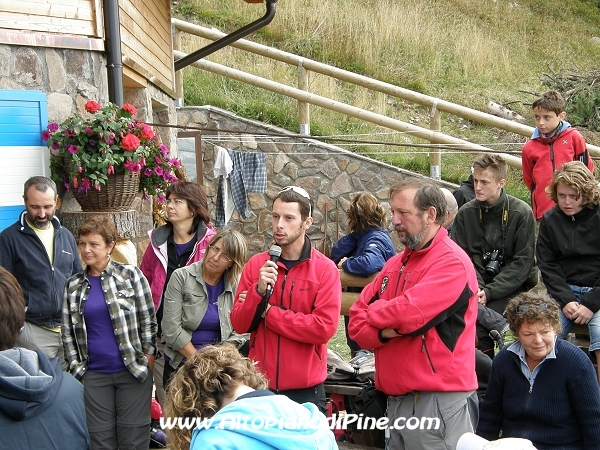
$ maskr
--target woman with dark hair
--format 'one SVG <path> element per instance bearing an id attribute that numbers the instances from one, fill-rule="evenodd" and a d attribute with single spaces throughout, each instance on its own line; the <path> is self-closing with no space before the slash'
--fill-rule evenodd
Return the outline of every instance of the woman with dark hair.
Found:
<path id="1" fill-rule="evenodd" d="M 202 426 L 193 429 L 181 427 L 168 429 L 169 448 L 173 450 L 201 450 L 224 449 L 267 450 L 286 449 L 309 450 L 330 450 L 338 449 L 333 434 L 329 429 L 325 416 L 310 402 L 299 404 L 282 395 L 276 395 L 268 390 L 268 383 L 264 376 L 257 370 L 255 362 L 241 356 L 233 345 L 224 344 L 216 346 L 207 346 L 194 353 L 173 377 L 168 392 L 167 418 L 178 418 L 195 419 L 197 424 L 206 419 Z"/>
<path id="2" fill-rule="evenodd" d="M 66 358 L 70 372 L 83 382 L 86 417 L 92 449 L 120 449 L 148 450 L 150 438 L 150 410 L 152 391 L 152 370 L 156 348 L 156 333 L 157 327 L 150 287 L 142 273 L 136 266 L 117 263 L 111 259 L 110 254 L 115 245 L 117 234 L 115 224 L 105 215 L 92 217 L 79 227 L 76 237 L 80 255 L 86 267 L 83 271 L 69 278 L 65 286 L 62 313 L 62 332 Z"/>
<path id="3" fill-rule="evenodd" d="M 162 333 L 161 324 L 163 313 L 163 296 L 168 282 L 174 270 L 202 260 L 209 241 L 215 235 L 215 230 L 210 224 L 210 218 L 205 190 L 202 186 L 194 182 L 179 181 L 167 187 L 166 200 L 167 223 L 149 232 L 150 242 L 144 254 L 140 267 L 150 285 L 159 328 L 158 337 L 160 342 Z M 158 358 L 154 374 L 154 380 L 158 402 L 165 406 L 165 399 L 163 386 L 163 378 L 164 358 Z M 159 350 L 162 354 L 163 348 L 159 341 Z"/>
<path id="4" fill-rule="evenodd" d="M 593 365 L 586 354 L 569 342 L 556 338 L 561 329 L 558 304 L 552 299 L 530 292 L 524 292 L 509 301 L 506 311 L 510 329 L 518 340 L 512 344 L 501 349 L 494 359 L 489 383 L 480 413 L 477 434 L 489 440 L 511 437 L 528 438 L 540 450 L 600 450 L 600 391 Z"/>
<path id="5" fill-rule="evenodd" d="M 174 372 L 198 349 L 206 345 L 222 342 L 228 342 L 239 348 L 248 340 L 248 334 L 240 335 L 233 331 L 229 315 L 233 307 L 235 294 L 243 267 L 247 259 L 247 245 L 243 236 L 235 230 L 223 229 L 213 236 L 202 261 L 176 270 L 169 281 L 164 297 L 164 313 L 162 323 L 163 337 L 165 344 L 165 367 L 163 377 L 163 383 L 166 389 L 169 380 Z"/>
<path id="6" fill-rule="evenodd" d="M 333 246 L 330 257 L 336 263 L 339 268 L 352 275 L 367 277 L 381 270 L 387 260 L 397 254 L 390 236 L 386 228 L 386 213 L 376 197 L 369 193 L 357 193 L 352 199 L 347 214 L 350 233 L 343 237 Z M 348 336 L 348 316 L 344 316 L 347 343 L 353 356 L 360 350 L 360 346 Z M 350 288 L 349 291 L 360 292 L 361 288 Z"/>

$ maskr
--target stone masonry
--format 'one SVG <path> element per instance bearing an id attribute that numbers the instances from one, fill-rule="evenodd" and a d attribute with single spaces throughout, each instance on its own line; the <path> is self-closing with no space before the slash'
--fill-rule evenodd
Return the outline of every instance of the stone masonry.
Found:
<path id="1" fill-rule="evenodd" d="M 178 125 L 185 131 L 200 129 L 202 134 L 203 175 L 211 216 L 214 221 L 218 182 L 213 173 L 216 145 L 237 151 L 264 152 L 268 180 L 266 193 L 248 193 L 248 202 L 252 213 L 248 219 L 242 218 L 236 209 L 228 226 L 236 229 L 246 236 L 252 254 L 268 249 L 272 243 L 271 221 L 270 214 L 273 199 L 282 188 L 289 185 L 299 185 L 310 194 L 314 204 L 313 225 L 307 232 L 315 247 L 327 254 L 334 243 L 348 232 L 346 211 L 354 194 L 363 191 L 370 192 L 381 201 L 385 209 L 389 212 L 388 189 L 394 182 L 405 177 L 419 175 L 312 139 L 294 135 L 285 130 L 256 121 L 242 118 L 231 113 L 211 106 L 191 107 L 177 108 Z M 442 182 L 439 185 L 454 189 L 455 185 Z M 396 246 L 400 248 L 401 244 L 396 240 L 396 234 L 392 233 Z"/>

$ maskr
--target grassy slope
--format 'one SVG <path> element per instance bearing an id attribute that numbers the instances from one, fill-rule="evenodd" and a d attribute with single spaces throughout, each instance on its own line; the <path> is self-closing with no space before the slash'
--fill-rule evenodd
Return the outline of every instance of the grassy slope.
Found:
<path id="1" fill-rule="evenodd" d="M 294 0 L 277 2 L 275 20 L 252 36 L 253 40 L 411 89 L 481 110 L 491 100 L 508 106 L 525 116 L 531 125 L 532 119 L 528 106 L 536 95 L 546 90 L 540 81 L 545 73 L 578 68 L 592 69 L 600 57 L 600 44 L 591 38 L 600 35 L 600 13 L 598 0 L 519 0 L 405 0 Z M 185 104 L 211 104 L 231 110 L 241 115 L 276 124 L 294 131 L 298 130 L 296 101 L 190 68 L 184 70 Z M 427 109 L 395 100 L 313 74 L 310 81 L 311 91 L 426 127 L 429 119 Z M 180 0 L 174 8 L 177 17 L 230 32 L 264 15 L 264 6 L 247 4 L 239 0 Z M 311 132 L 316 135 L 341 135 L 364 139 L 406 143 L 416 141 L 403 134 L 390 132 L 313 106 L 311 110 Z M 291 85 L 296 86 L 296 69 L 227 47 L 207 58 Z M 443 114 L 441 131 L 504 151 L 519 153 L 523 137 L 487 129 Z M 429 156 L 421 149 L 389 147 L 384 148 L 366 145 L 357 145 L 351 148 L 412 170 L 428 173 Z M 442 177 L 456 182 L 467 177 L 472 156 L 454 151 L 443 154 Z M 511 173 L 508 183 L 509 191 L 525 200 L 528 196 L 518 173 Z M 206 43 L 185 38 L 189 51 Z"/>

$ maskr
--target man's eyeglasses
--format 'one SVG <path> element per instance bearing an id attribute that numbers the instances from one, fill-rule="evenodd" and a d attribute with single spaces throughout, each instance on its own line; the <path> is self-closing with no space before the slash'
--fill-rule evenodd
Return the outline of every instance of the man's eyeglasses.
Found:
<path id="1" fill-rule="evenodd" d="M 169 199 L 165 200 L 165 203 L 168 207 L 170 204 L 174 204 L 175 206 L 179 206 L 183 204 L 185 201 L 185 200 L 178 198 L 174 198 L 176 199 Z"/>
<path id="2" fill-rule="evenodd" d="M 309 202 L 309 217 L 312 217 L 312 206 L 310 202 L 310 197 L 307 191 L 304 189 L 298 186 L 286 186 L 276 195 L 279 195 L 284 192 L 291 190 L 296 193 L 307 199 Z"/>
<path id="3" fill-rule="evenodd" d="M 224 262 L 232 262 L 232 259 L 222 252 L 221 249 L 215 246 L 208 246 L 209 255 L 210 254 L 212 254 L 212 256 L 218 255 L 219 259 Z"/>
<path id="4" fill-rule="evenodd" d="M 516 311 L 518 313 L 522 313 L 527 311 L 531 308 L 536 309 L 541 312 L 542 311 L 544 311 L 548 309 L 548 305 L 545 303 L 540 303 L 539 305 L 525 304 L 517 306 Z"/>

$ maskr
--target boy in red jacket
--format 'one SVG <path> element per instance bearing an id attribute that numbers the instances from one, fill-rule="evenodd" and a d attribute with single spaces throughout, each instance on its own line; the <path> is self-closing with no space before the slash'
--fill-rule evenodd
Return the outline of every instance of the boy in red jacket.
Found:
<path id="1" fill-rule="evenodd" d="M 539 221 L 547 210 L 554 206 L 554 202 L 547 197 L 545 190 L 549 185 L 555 171 L 565 162 L 576 160 L 583 162 L 593 174 L 594 168 L 594 163 L 587 150 L 585 141 L 582 135 L 564 120 L 566 116 L 564 98 L 556 91 L 552 90 L 545 93 L 532 104 L 536 127 L 530 140 L 523 146 L 522 155 L 522 169 L 524 182 L 531 192 L 531 205 L 535 219 Z"/>

